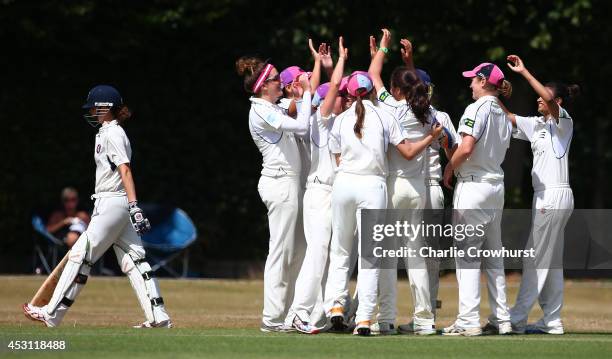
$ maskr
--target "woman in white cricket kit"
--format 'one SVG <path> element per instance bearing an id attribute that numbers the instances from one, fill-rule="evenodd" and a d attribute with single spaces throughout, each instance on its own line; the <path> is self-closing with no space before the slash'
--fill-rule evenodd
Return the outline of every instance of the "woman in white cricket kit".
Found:
<path id="1" fill-rule="evenodd" d="M 490 63 L 482 63 L 472 70 L 464 72 L 463 76 L 471 79 L 472 96 L 476 101 L 467 107 L 460 121 L 458 132 L 463 138 L 444 171 L 444 185 L 450 188 L 454 170 L 458 182 L 454 194 L 454 225 L 484 225 L 484 236 L 461 239 L 455 238 L 455 247 L 467 251 L 469 247 L 488 249 L 501 249 L 501 217 L 504 204 L 504 174 L 501 167 L 510 141 L 512 128 L 497 100 L 499 93 L 508 98 L 511 93 L 511 84 L 504 80 L 503 72 L 495 65 Z M 459 335 L 468 336 L 481 335 L 480 320 L 480 264 L 484 260 L 491 312 L 488 327 L 493 326 L 499 334 L 511 333 L 510 318 L 506 301 L 506 293 L 503 257 L 466 257 L 456 257 L 456 272 L 459 290 L 459 313 L 454 324 L 442 330 L 444 335 Z"/>
<path id="2" fill-rule="evenodd" d="M 249 128 L 253 139 L 263 157 L 262 171 L 258 186 L 259 194 L 268 211 L 268 221 L 270 233 L 269 250 L 265 265 L 264 280 L 264 304 L 261 330 L 265 332 L 283 331 L 284 322 L 293 299 L 295 282 L 302 260 L 298 250 L 303 244 L 297 242 L 301 239 L 296 234 L 299 213 L 300 179 L 301 164 L 297 141 L 294 134 L 303 135 L 307 132 L 311 110 L 311 100 L 310 85 L 306 74 L 299 75 L 299 82 L 303 90 L 302 104 L 296 119 L 287 116 L 285 111 L 275 104 L 282 94 L 278 72 L 275 67 L 256 58 L 243 57 L 236 62 L 237 73 L 245 77 L 244 82 L 245 90 L 254 95 L 250 98 L 251 108 L 249 114 Z"/>
<path id="3" fill-rule="evenodd" d="M 389 143 L 393 144 L 407 160 L 414 159 L 442 130 L 438 128 L 425 138 L 417 143 L 406 142 L 406 136 L 396 120 L 386 112 L 377 108 L 368 100 L 363 100 L 372 90 L 373 84 L 366 72 L 355 72 L 350 77 L 347 85 L 348 93 L 355 98 L 354 104 L 346 111 L 337 117 L 332 128 L 329 144 L 331 152 L 335 154 L 338 165 L 338 170 L 332 192 L 332 240 L 330 246 L 330 262 L 328 279 L 325 290 L 325 300 L 333 327 L 341 331 L 344 324 L 348 292 L 348 284 L 350 264 L 350 255 L 354 245 L 359 245 L 359 269 L 357 281 L 357 290 L 359 303 L 355 319 L 356 325 L 353 335 L 370 335 L 371 320 L 375 310 L 377 300 L 379 268 L 365 268 L 361 251 L 361 240 L 369 240 L 360 233 L 361 209 L 387 209 L 387 193 L 386 176 L 388 172 L 386 160 L 386 154 Z M 355 228 L 358 230 L 358 244 L 354 240 Z"/>
<path id="4" fill-rule="evenodd" d="M 539 117 L 524 117 L 509 113 L 508 117 L 516 128 L 515 138 L 530 141 L 533 154 L 532 183 L 534 188 L 532 226 L 527 249 L 536 249 L 536 259 L 525 259 L 521 285 L 515 306 L 510 311 L 513 330 L 517 333 L 535 333 L 564 334 L 560 313 L 563 305 L 563 288 L 564 284 L 562 263 L 564 239 L 564 230 L 574 206 L 573 194 L 569 184 L 569 173 L 568 158 L 573 132 L 573 120 L 564 107 L 571 105 L 573 99 L 579 92 L 578 85 L 568 86 L 558 83 L 541 84 L 525 67 L 522 60 L 517 55 L 509 55 L 508 59 L 511 70 L 520 74 L 524 77 L 539 96 L 537 100 Z M 532 325 L 527 325 L 528 314 L 538 298 L 544 315 L 538 322 Z"/>
<path id="5" fill-rule="evenodd" d="M 304 196 L 304 229 L 307 245 L 306 252 L 295 287 L 295 294 L 293 303 L 285 322 L 286 326 L 291 326 L 300 332 L 308 334 L 317 334 L 320 328 L 325 326 L 326 318 L 322 305 L 323 294 L 332 229 L 332 214 L 331 207 L 332 187 L 335 175 L 336 163 L 328 148 L 329 134 L 334 122 L 335 114 L 341 112 L 340 101 L 336 101 L 346 59 L 349 51 L 343 47 L 342 36 L 339 40 L 339 57 L 330 82 L 319 86 L 315 92 L 312 102 L 313 108 L 317 108 L 316 112 L 311 115 L 309 128 L 311 163 Z"/>
<path id="6" fill-rule="evenodd" d="M 145 259 L 145 252 L 139 236 L 151 228 L 144 214 L 137 204 L 136 192 L 130 167 L 131 153 L 130 143 L 120 123 L 130 117 L 130 113 L 117 90 L 111 86 L 101 85 L 95 87 L 89 92 L 86 104 L 82 107 L 89 112 L 85 118 L 94 126 L 101 125 L 96 137 L 94 153 L 96 167 L 95 200 L 94 210 L 88 228 L 79 238 L 70 251 L 68 260 L 49 303 L 42 308 L 24 304 L 24 312 L 29 318 L 41 321 L 50 327 L 58 326 L 87 281 L 91 267 L 112 245 L 123 272 L 127 275 L 145 314 L 146 322 L 136 327 L 173 327 L 165 308 L 158 285 L 150 266 Z"/>
<path id="7" fill-rule="evenodd" d="M 446 157 L 450 159 L 458 141 L 456 130 L 448 114 L 431 106 L 430 110 L 432 118 L 443 127 L 443 135 L 438 141 L 434 141 L 426 150 L 425 173 L 425 184 L 426 188 L 425 199 L 425 210 L 431 209 L 438 210 L 444 209 L 444 195 L 440 183 L 442 176 L 440 161 L 440 148 L 444 149 Z M 433 95 L 434 86 L 428 73 L 415 67 L 412 52 L 412 43 L 407 39 L 401 39 L 401 57 L 403 62 L 408 69 L 414 70 L 421 80 L 428 88 L 428 96 L 430 100 Z M 431 301 L 431 310 L 435 317 L 438 302 L 437 297 L 438 293 L 440 258 L 425 258 L 429 279 L 429 293 Z M 427 223 L 443 223 L 443 211 L 425 211 L 428 215 Z M 414 322 L 409 323 L 398 326 L 398 332 L 405 334 L 414 334 Z M 439 238 L 428 238 L 427 244 L 435 249 L 439 248 Z M 371 39 L 371 47 L 375 46 L 373 37 Z"/>
<path id="8" fill-rule="evenodd" d="M 430 103 L 427 86 L 421 82 L 417 74 L 404 66 L 396 68 L 391 74 L 390 93 L 385 89 L 381 76 L 384 57 L 387 52 L 391 37 L 389 30 L 384 29 L 378 50 L 371 49 L 375 54 L 372 59 L 369 72 L 376 90 L 380 108 L 390 113 L 405 132 L 408 142 L 414 143 L 422 140 L 430 134 L 433 122 L 430 110 Z M 389 174 L 387 179 L 388 209 L 408 210 L 406 217 L 402 219 L 414 224 L 422 223 L 422 210 L 425 206 L 426 190 L 424 177 L 426 160 L 425 151 L 419 153 L 408 162 L 398 151 L 388 151 Z M 424 258 L 403 258 L 408 272 L 414 308 L 413 314 L 415 333 L 421 335 L 435 334 L 429 289 L 429 277 Z M 397 268 L 385 268 L 380 270 L 379 291 L 379 307 L 378 322 L 372 326 L 372 333 L 377 334 L 391 334 L 396 332 L 394 325 L 396 319 L 397 275 Z M 409 239 L 400 244 L 418 250 L 423 243 L 421 238 L 414 241 Z M 370 45 L 374 43 L 371 36 Z"/>

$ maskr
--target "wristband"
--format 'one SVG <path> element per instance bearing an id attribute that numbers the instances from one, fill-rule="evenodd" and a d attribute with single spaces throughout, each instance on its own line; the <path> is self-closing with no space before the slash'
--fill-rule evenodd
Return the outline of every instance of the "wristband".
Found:
<path id="1" fill-rule="evenodd" d="M 385 47 L 380 47 L 379 50 L 386 54 L 389 52 L 389 49 Z"/>

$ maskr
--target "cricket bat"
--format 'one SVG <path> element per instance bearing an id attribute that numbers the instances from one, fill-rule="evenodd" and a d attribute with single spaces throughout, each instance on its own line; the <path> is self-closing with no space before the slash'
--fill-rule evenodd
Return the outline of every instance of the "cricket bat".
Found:
<path id="1" fill-rule="evenodd" d="M 58 283 L 61 274 L 68 260 L 69 252 L 68 252 L 54 269 L 51 274 L 47 277 L 30 302 L 31 305 L 39 307 L 43 306 L 49 303 L 49 302 Z"/>

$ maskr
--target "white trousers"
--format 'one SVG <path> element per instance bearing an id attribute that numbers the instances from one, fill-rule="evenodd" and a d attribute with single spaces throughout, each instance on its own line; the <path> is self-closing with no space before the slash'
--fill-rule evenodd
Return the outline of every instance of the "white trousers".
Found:
<path id="1" fill-rule="evenodd" d="M 348 174 L 340 172 L 336 177 L 332 192 L 332 239 L 330 244 L 329 265 L 329 272 L 325 290 L 325 311 L 330 311 L 332 307 L 341 306 L 345 313 L 349 310 L 347 301 L 349 297 L 348 288 L 351 265 L 350 259 L 354 246 L 358 245 L 359 256 L 358 263 L 357 290 L 359 304 L 356 313 L 355 319 L 357 323 L 371 320 L 374 314 L 376 305 L 379 273 L 380 268 L 363 269 L 361 251 L 361 240 L 371 240 L 362 237 L 362 232 L 358 234 L 358 240 L 356 244 L 354 235 L 356 227 L 360 231 L 361 209 L 387 209 L 387 190 L 385 178 L 376 176 L 367 176 Z"/>
<path id="2" fill-rule="evenodd" d="M 422 222 L 422 212 L 417 210 L 425 208 L 426 190 L 424 179 L 420 177 L 408 178 L 389 176 L 387 180 L 388 196 L 388 209 L 409 210 L 400 219 L 409 223 L 418 224 Z M 431 306 L 429 276 L 427 267 L 424 258 L 404 258 L 404 263 L 408 274 L 414 308 L 413 319 L 416 326 L 431 326 L 435 323 Z M 379 313 L 377 319 L 380 322 L 394 323 L 396 319 L 397 309 L 397 268 L 391 269 L 381 269 L 379 284 Z M 400 244 L 418 250 L 423 245 L 422 238 L 415 241 L 407 240 Z"/>
<path id="3" fill-rule="evenodd" d="M 84 253 L 80 263 L 75 266 L 80 266 L 94 263 L 113 245 L 120 248 L 115 250 L 120 265 L 123 270 L 123 255 L 127 254 L 133 261 L 145 260 L 145 251 L 140 238 L 130 222 L 127 198 L 125 195 L 112 195 L 102 197 L 95 200 L 91 221 L 87 229 L 79 238 L 72 247 L 71 253 Z M 49 308 L 52 322 L 57 326 L 69 308 L 61 303 L 57 308 Z M 146 313 L 148 309 L 153 311 L 153 315 L 156 321 L 160 322 L 169 318 L 164 305 L 155 305 L 152 309 L 143 307 Z M 70 300 L 75 300 L 83 286 L 79 284 L 77 289 L 66 292 L 62 292 L 59 284 L 54 293 L 54 298 L 58 299 L 66 295 L 71 296 Z M 131 283 L 138 297 L 150 295 L 142 286 L 136 286 L 132 280 Z M 156 285 L 155 297 L 162 297 Z M 65 270 L 61 276 L 70 275 L 71 270 Z M 65 282 L 60 276 L 60 283 Z M 66 266 L 74 264 L 70 262 Z M 52 302 L 57 302 L 52 298 Z"/>
<path id="4" fill-rule="evenodd" d="M 525 259 L 523 269 L 521 285 L 515 306 L 510 310 L 512 323 L 518 328 L 524 328 L 527 323 L 528 315 L 533 306 L 538 299 L 544 314 L 538 324 L 545 328 L 554 328 L 562 326 L 560 313 L 563 305 L 563 270 L 560 266 L 563 257 L 564 237 L 564 230 L 574 206 L 573 194 L 571 188 L 559 188 L 535 192 L 533 200 L 532 227 L 529 240 L 526 249 L 535 248 L 536 259 Z"/>
<path id="5" fill-rule="evenodd" d="M 282 325 L 286 317 L 291 304 L 293 300 L 295 281 L 302 262 L 304 248 L 303 229 L 300 210 L 300 185 L 298 176 L 271 177 L 261 176 L 258 186 L 258 191 L 263 202 L 268 210 L 268 221 L 270 234 L 268 255 L 266 261 L 264 275 L 264 304 L 262 321 L 264 325 L 273 327 Z"/>
<path id="6" fill-rule="evenodd" d="M 325 313 L 323 306 L 324 285 L 327 275 L 329 246 L 331 241 L 332 225 L 332 212 L 331 208 L 332 194 L 332 187 L 328 185 L 310 183 L 305 191 L 303 203 L 303 210 L 304 230 L 307 247 L 304 259 L 296 282 L 294 300 L 285 322 L 286 325 L 291 325 L 295 315 L 305 322 L 321 327 L 325 324 Z"/>
<path id="7" fill-rule="evenodd" d="M 461 224 L 485 225 L 485 235 L 471 240 L 454 241 L 457 248 L 467 250 L 467 246 L 493 250 L 502 249 L 501 234 L 501 218 L 504 201 L 504 186 L 503 182 L 496 183 L 459 181 L 456 186 L 454 197 L 454 205 L 455 211 L 453 221 L 454 225 Z M 468 263 L 460 257 L 456 257 L 456 273 L 459 290 L 459 313 L 455 324 L 463 328 L 473 328 L 480 327 L 480 258 L 470 258 Z M 483 259 L 484 264 L 491 311 L 489 322 L 496 326 L 503 322 L 510 322 L 510 317 L 507 304 L 503 257 L 488 257 Z"/>
<path id="8" fill-rule="evenodd" d="M 440 258 L 425 258 L 429 277 L 429 287 L 432 311 L 435 315 L 437 307 L 437 302 L 439 286 Z M 444 193 L 439 183 L 435 179 L 426 180 L 427 193 L 425 209 L 442 210 L 444 209 Z M 436 223 L 443 224 L 443 213 L 442 211 L 434 213 L 440 218 L 431 218 Z M 430 243 L 430 245 L 436 249 L 440 248 L 440 242 Z M 436 239 L 437 242 L 440 239 Z"/>

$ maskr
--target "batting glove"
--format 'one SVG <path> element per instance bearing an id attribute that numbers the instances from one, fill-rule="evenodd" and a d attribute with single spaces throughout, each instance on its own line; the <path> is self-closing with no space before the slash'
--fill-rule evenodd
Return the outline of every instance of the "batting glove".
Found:
<path id="1" fill-rule="evenodd" d="M 137 206 L 137 201 L 129 202 L 129 208 L 130 220 L 137 234 L 141 236 L 145 233 L 151 229 L 150 222 L 146 217 L 143 211 Z"/>

